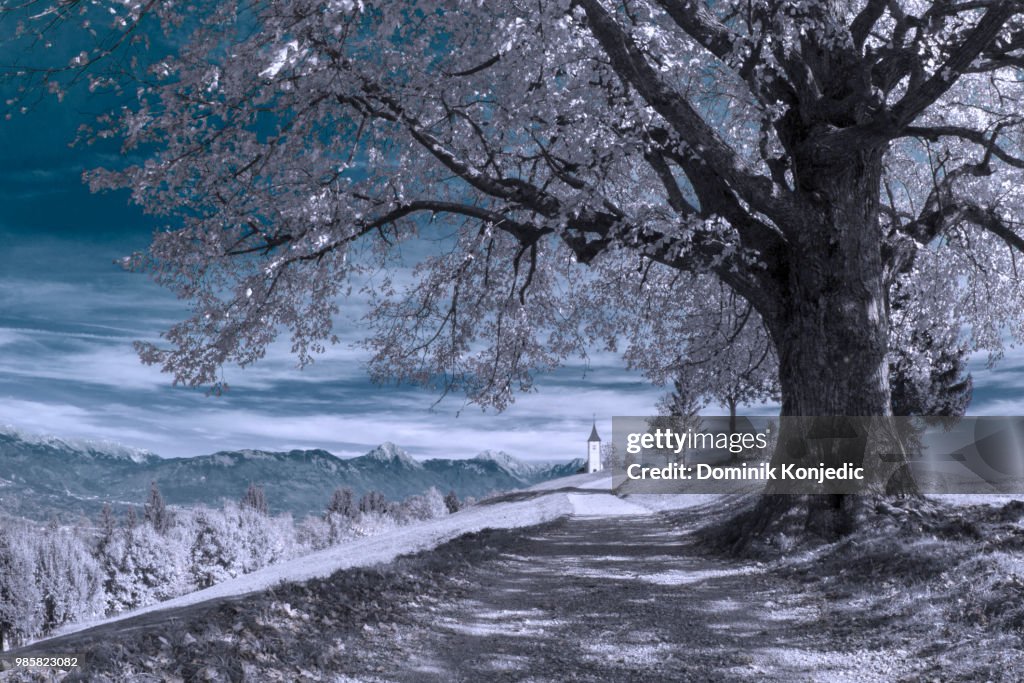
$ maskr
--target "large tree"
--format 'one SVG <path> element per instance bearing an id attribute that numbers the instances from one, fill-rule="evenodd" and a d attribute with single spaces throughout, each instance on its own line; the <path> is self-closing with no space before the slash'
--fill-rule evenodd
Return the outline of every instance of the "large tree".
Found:
<path id="1" fill-rule="evenodd" d="M 114 31 L 61 68 L 36 68 L 28 51 L 19 76 L 58 92 L 73 79 L 104 85 L 103 64 L 125 65 L 136 100 L 98 122 L 93 134 L 119 136 L 138 163 L 91 174 L 95 188 L 130 188 L 137 203 L 172 220 L 146 253 L 127 260 L 192 303 L 193 315 L 168 331 L 165 346 L 140 345 L 141 356 L 186 384 L 220 386 L 223 364 L 256 362 L 284 327 L 302 364 L 329 342 L 340 296 L 353 284 L 367 287 L 376 303 L 370 340 L 375 376 L 463 390 L 475 401 L 501 408 L 533 384 L 534 372 L 556 366 L 597 338 L 613 347 L 627 337 L 635 361 L 656 374 L 675 361 L 679 345 L 663 335 L 688 321 L 679 293 L 713 278 L 756 311 L 776 350 L 783 415 L 890 415 L 890 294 L 898 287 L 905 317 L 949 316 L 970 347 L 999 353 L 1007 336 L 1022 337 L 1021 288 L 1014 252 L 1021 250 L 1021 68 L 1024 64 L 1024 3 L 1007 0 L 831 0 L 819 1 L 545 0 L 388 2 L 285 0 L 120 3 L 57 3 L 19 25 L 28 40 L 63 18 L 114 12 Z M 440 237 L 443 248 L 420 259 L 408 287 L 372 271 L 416 256 L 402 245 L 416 236 Z M 148 70 L 111 57 L 149 44 Z M 141 40 L 159 20 L 169 35 L 165 42 Z"/>

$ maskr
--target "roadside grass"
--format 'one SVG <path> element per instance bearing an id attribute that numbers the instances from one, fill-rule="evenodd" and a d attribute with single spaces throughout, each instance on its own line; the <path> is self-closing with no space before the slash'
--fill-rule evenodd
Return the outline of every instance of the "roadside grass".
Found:
<path id="1" fill-rule="evenodd" d="M 402 556 L 389 563 L 340 571 L 327 578 L 297 583 L 284 582 L 266 591 L 191 606 L 168 618 L 145 615 L 113 626 L 110 632 L 84 632 L 67 636 L 66 646 L 59 640 L 38 644 L 48 652 L 65 647 L 85 654 L 83 667 L 68 671 L 18 670 L 0 671 L 0 681 L 21 683 L 50 681 L 104 683 L 117 681 L 190 682 L 279 681 L 344 681 L 356 644 L 363 632 L 391 628 L 402 621 L 407 606 L 428 603 L 442 581 L 448 584 L 461 567 L 491 559 L 516 540 L 518 531 L 488 530 L 464 535 L 430 550 Z M 42 656 L 29 647 L 15 653 L 19 656 Z"/>
<path id="2" fill-rule="evenodd" d="M 838 542 L 796 552 L 776 554 L 770 571 L 792 584 L 794 591 L 816 594 L 827 603 L 823 626 L 839 641 L 890 646 L 927 663 L 922 672 L 904 681 L 1024 681 L 1024 504 L 1015 501 L 1002 506 L 956 506 L 929 501 L 898 505 L 880 504 L 871 518 L 854 533 Z"/>

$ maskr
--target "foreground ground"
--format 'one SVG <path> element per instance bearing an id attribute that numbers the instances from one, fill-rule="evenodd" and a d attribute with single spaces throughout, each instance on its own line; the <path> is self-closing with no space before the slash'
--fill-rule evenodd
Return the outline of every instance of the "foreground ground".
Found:
<path id="1" fill-rule="evenodd" d="M 655 513 L 656 499 L 622 503 L 596 491 L 565 493 L 576 513 L 526 529 L 484 530 L 388 564 L 347 570 L 305 583 L 284 583 L 258 593 L 154 612 L 55 639 L 3 656 L 80 653 L 85 665 L 69 675 L 19 672 L 0 674 L 8 680 L 208 680 L 439 681 L 1024 681 L 1024 530 L 1024 505 L 879 509 L 877 525 L 840 543 L 811 549 L 791 548 L 786 538 L 776 539 L 777 554 L 746 561 L 714 554 L 694 531 L 729 514 L 729 501 Z M 547 496 L 536 492 L 519 496 L 518 505 Z"/>

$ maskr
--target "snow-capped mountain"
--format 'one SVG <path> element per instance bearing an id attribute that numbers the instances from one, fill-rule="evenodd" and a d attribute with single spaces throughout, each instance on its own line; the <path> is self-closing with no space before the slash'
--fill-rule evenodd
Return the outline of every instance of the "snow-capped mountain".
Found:
<path id="1" fill-rule="evenodd" d="M 391 442 L 386 442 L 373 449 L 361 457 L 372 461 L 391 465 L 416 469 L 422 469 L 423 467 L 419 462 L 415 460 L 403 449 Z"/>
<path id="2" fill-rule="evenodd" d="M 0 430 L 0 513 L 45 520 L 54 515 L 96 515 L 105 502 L 119 510 L 143 504 L 154 481 L 168 503 L 177 505 L 218 504 L 224 499 L 238 500 L 251 483 L 263 486 L 272 511 L 301 515 L 321 513 L 335 488 L 349 486 L 358 495 L 374 489 L 397 501 L 435 486 L 443 493 L 453 489 L 460 498 L 522 488 L 544 480 L 576 473 L 583 463 L 579 460 L 557 465 L 530 465 L 502 452 L 485 451 L 471 460 L 437 459 L 418 461 L 389 441 L 356 458 L 340 458 L 324 450 L 295 450 L 284 452 L 253 450 L 225 451 L 192 458 L 161 458 L 151 453 L 118 445 L 25 435 L 13 429 Z"/>
<path id="3" fill-rule="evenodd" d="M 493 462 L 512 475 L 525 481 L 529 480 L 535 476 L 538 470 L 538 466 L 526 463 L 518 459 L 503 451 L 485 450 L 473 458 L 476 460 Z"/>
<path id="4" fill-rule="evenodd" d="M 147 450 L 134 448 L 112 441 L 66 439 L 50 435 L 39 435 L 27 433 L 11 425 L 1 425 L 0 430 L 0 448 L 7 443 L 20 443 L 43 449 L 50 449 L 74 452 L 86 457 L 103 459 L 126 460 L 143 463 L 159 460 L 159 456 Z"/>

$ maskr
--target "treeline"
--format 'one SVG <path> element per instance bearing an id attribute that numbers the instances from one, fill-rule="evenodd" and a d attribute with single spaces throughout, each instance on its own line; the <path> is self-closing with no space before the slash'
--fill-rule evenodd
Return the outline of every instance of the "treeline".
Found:
<path id="1" fill-rule="evenodd" d="M 107 616 L 186 594 L 270 565 L 358 537 L 372 535 L 405 524 L 435 518 L 459 510 L 460 502 L 453 491 L 444 497 L 435 489 L 399 502 L 388 501 L 380 492 L 371 491 L 358 498 L 349 487 L 335 490 L 323 514 L 295 522 L 290 515 L 270 516 L 263 488 L 251 485 L 239 502 L 226 502 L 222 508 L 169 508 L 154 483 L 141 515 L 133 507 L 119 520 L 107 504 L 96 525 L 84 523 L 69 527 L 52 522 L 44 527 L 21 520 L 5 520 L 0 526 L 0 651 L 49 634 L 65 624 Z"/>

